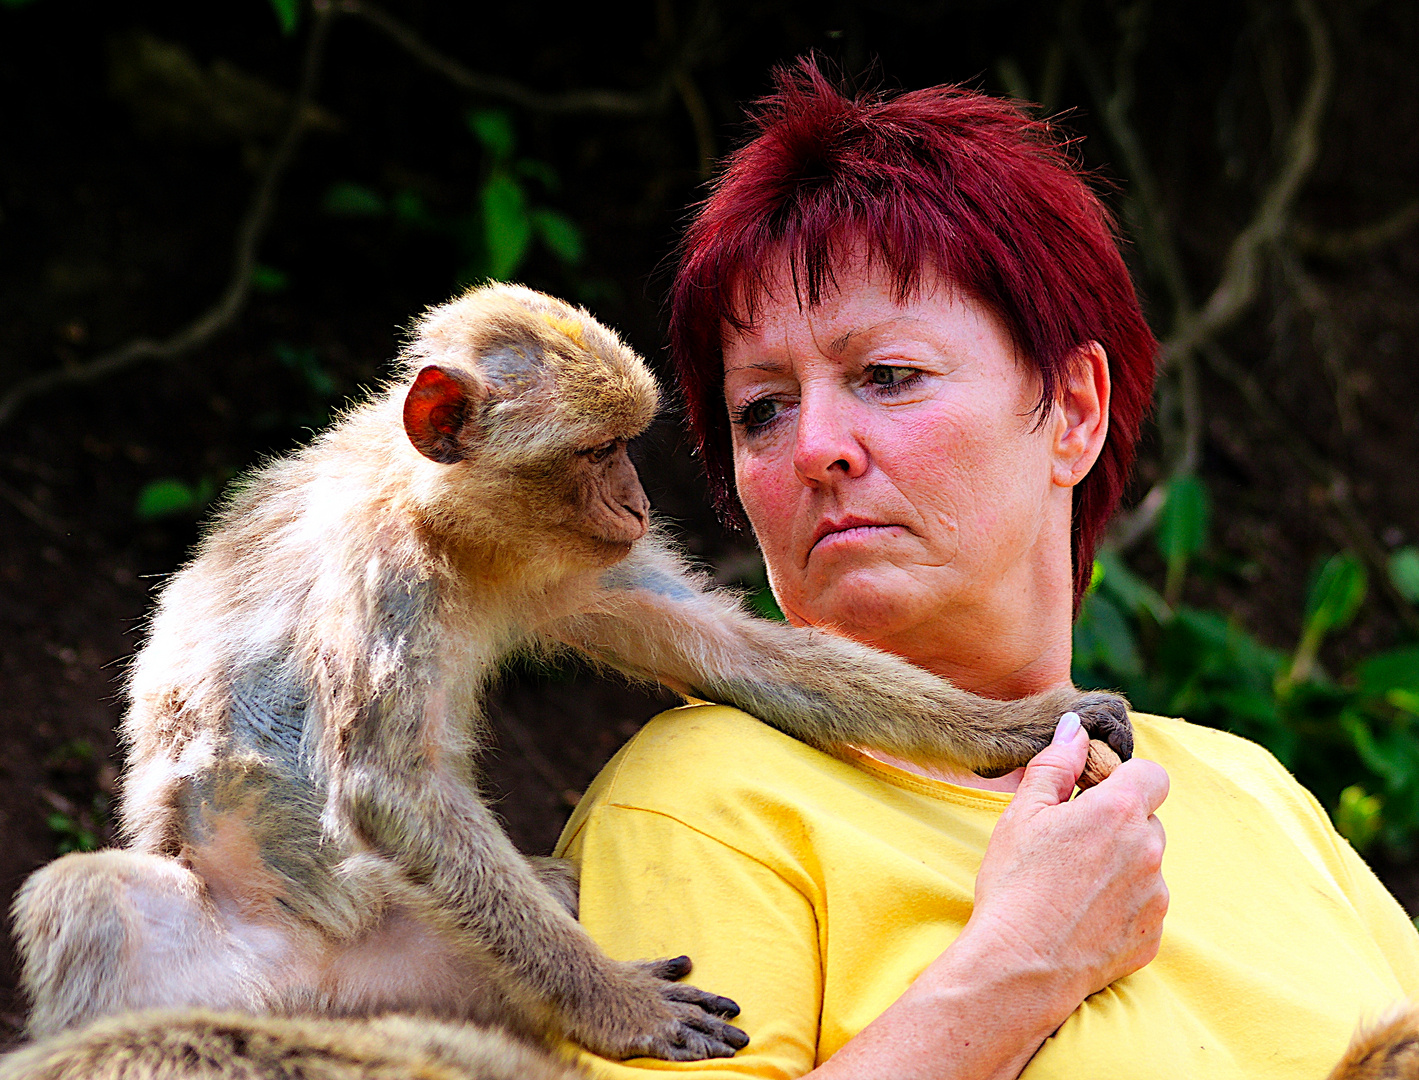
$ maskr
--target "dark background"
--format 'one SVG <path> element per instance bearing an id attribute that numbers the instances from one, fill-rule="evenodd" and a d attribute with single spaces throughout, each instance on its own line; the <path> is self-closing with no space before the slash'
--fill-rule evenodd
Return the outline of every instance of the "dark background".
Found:
<path id="1" fill-rule="evenodd" d="M 1075 152 L 1128 225 L 1129 253 L 1159 337 L 1175 335 L 1226 283 L 1242 236 L 1258 270 L 1238 309 L 1173 362 L 1128 503 L 1180 469 L 1203 478 L 1212 496 L 1210 540 L 1179 598 L 1223 615 L 1275 650 L 1291 650 L 1301 632 L 1312 569 L 1340 548 L 1362 549 L 1372 566 L 1419 540 L 1419 379 L 1415 379 L 1419 294 L 1419 8 L 1407 0 L 1077 3 L 1016 0 L 777 2 L 683 0 L 615 5 L 473 4 L 390 0 L 387 12 L 347 5 L 333 16 L 298 142 L 280 155 L 316 14 L 258 0 L 221 4 L 4 0 L 0 17 L 0 392 L 0 521 L 0 894 L 60 850 L 107 840 L 106 807 L 122 757 L 114 742 L 124 664 L 139 642 L 150 595 L 194 543 L 203 506 L 236 472 L 303 443 L 343 400 L 379 380 L 411 316 L 497 266 L 535 210 L 555 213 L 513 268 L 516 279 L 583 302 L 660 367 L 666 260 L 715 160 L 742 135 L 743 105 L 767 90 L 770 66 L 815 48 L 857 84 L 911 88 L 952 81 L 1034 101 L 1076 138 Z M 669 701 L 580 673 L 515 670 L 493 700 L 489 785 L 518 844 L 545 853 L 593 772 L 642 721 Z M 652 501 L 721 580 L 758 589 L 762 573 L 751 543 L 717 527 L 672 411 L 636 451 Z M 1324 641 L 1321 663 L 1332 671 L 1414 639 L 1414 609 L 1377 575 L 1353 622 Z M 1165 565 L 1139 519 L 1115 536 L 1138 575 L 1162 590 Z M 137 339 L 171 343 L 226 294 L 233 302 L 213 328 L 165 355 L 113 354 Z M 1412 911 L 1416 900 L 1410 849 L 1400 842 L 1368 852 Z M 273 195 L 249 258 L 233 255 L 261 184 Z M 21 1016 L 8 960 L 0 955 L 0 1013 L 10 1031 Z M 487 200 L 512 183 L 526 205 L 498 216 Z M 1285 199 L 1266 203 L 1288 171 L 1299 172 Z M 1317 94 L 1316 123 L 1306 129 L 1306 93 Z M 1291 140 L 1310 130 L 1313 161 Z"/>

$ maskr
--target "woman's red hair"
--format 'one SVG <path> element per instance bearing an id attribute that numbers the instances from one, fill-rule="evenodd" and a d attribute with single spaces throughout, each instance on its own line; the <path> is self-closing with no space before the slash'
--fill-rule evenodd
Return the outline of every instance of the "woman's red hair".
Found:
<path id="1" fill-rule="evenodd" d="M 1068 357 L 1080 345 L 1097 340 L 1108 354 L 1112 386 L 1108 436 L 1098 461 L 1076 489 L 1073 508 L 1073 575 L 1076 607 L 1088 584 L 1099 536 L 1121 497 L 1151 397 L 1157 347 L 1118 249 L 1114 223 L 1044 122 L 1032 119 L 1009 102 L 954 87 L 850 98 L 833 86 L 810 57 L 775 71 L 775 92 L 758 102 L 752 114 L 753 138 L 734 153 L 686 232 L 670 297 L 670 347 L 674 369 L 717 507 L 731 525 L 747 524 L 734 488 L 730 424 L 723 392 L 722 341 L 725 328 L 749 329 L 768 291 L 768 283 L 786 256 L 800 303 L 816 307 L 845 254 L 860 242 L 887 267 L 902 302 L 939 279 L 990 306 L 1008 327 L 1018 348 L 1042 378 L 1041 411 L 1053 401 Z"/>

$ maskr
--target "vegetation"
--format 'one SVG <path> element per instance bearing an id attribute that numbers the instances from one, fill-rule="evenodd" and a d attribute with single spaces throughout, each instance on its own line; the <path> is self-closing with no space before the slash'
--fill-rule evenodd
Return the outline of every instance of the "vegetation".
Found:
<path id="1" fill-rule="evenodd" d="M 380 372 L 408 315 L 470 281 L 513 277 L 587 303 L 651 357 L 660 343 L 658 265 L 772 65 L 814 47 L 852 76 L 907 86 L 965 80 L 1057 117 L 1124 224 L 1130 259 L 1164 348 L 1157 407 L 1127 507 L 1107 541 L 1075 633 L 1077 682 L 1123 689 L 1139 708 L 1215 725 L 1262 742 L 1303 779 L 1359 848 L 1409 859 L 1419 839 L 1419 531 L 1416 341 L 1419 337 L 1419 144 L 1394 134 L 1419 129 L 1419 10 L 1398 0 L 1260 0 L 1208 6 L 1172 0 L 985 0 L 981 3 L 679 0 L 550 18 L 540 7 L 254 0 L 208 16 L 174 0 L 103 6 L 94 0 L 0 0 L 0 44 L 12 99 L 41 103 L 5 122 L 15 148 L 0 160 L 0 266 L 9 317 L 0 321 L 0 508 L 21 538 L 0 571 L 38 630 L 4 643 L 19 658 L 7 675 L 37 719 L 9 752 L 43 777 L 35 828 L 66 849 L 103 841 L 113 714 L 110 662 L 132 645 L 95 627 L 136 622 L 151 579 L 179 563 L 201 517 L 233 475 L 305 438 Z M 749 544 L 710 521 L 673 417 L 644 450 L 651 496 L 721 579 L 744 584 L 761 614 L 777 615 Z M 537 769 L 562 808 L 571 767 L 542 757 Z M 55 685 L 104 704 L 79 738 L 75 707 Z"/>

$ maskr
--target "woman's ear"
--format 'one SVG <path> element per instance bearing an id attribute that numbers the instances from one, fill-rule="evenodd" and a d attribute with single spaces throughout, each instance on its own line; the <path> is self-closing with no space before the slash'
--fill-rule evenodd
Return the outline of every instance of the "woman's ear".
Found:
<path id="1" fill-rule="evenodd" d="M 1092 467 L 1101 452 L 1107 432 L 1111 386 L 1107 355 L 1101 345 L 1092 341 L 1075 348 L 1066 360 L 1056 402 L 1058 415 L 1054 429 L 1052 480 L 1056 485 L 1071 488 L 1079 483 Z"/>

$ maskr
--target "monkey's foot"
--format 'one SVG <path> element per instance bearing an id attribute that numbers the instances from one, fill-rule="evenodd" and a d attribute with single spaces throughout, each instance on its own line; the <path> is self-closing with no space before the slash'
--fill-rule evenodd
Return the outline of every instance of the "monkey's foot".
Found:
<path id="1" fill-rule="evenodd" d="M 638 1014 L 621 1025 L 612 1020 L 595 1033 L 572 1032 L 573 1037 L 595 1053 L 618 1059 L 643 1056 L 680 1061 L 732 1056 L 749 1042 L 748 1034 L 724 1021 L 740 1013 L 735 1001 L 674 981 L 689 973 L 692 963 L 686 955 L 671 959 L 635 962 L 625 965 L 636 991 L 650 991 L 650 1000 L 635 1001 L 631 1013 Z M 605 1029 L 623 1027 L 621 1032 Z"/>
<path id="2" fill-rule="evenodd" d="M 1078 714 L 1082 725 L 1091 738 L 1104 743 L 1117 754 L 1120 760 L 1129 760 L 1133 751 L 1133 733 L 1128 714 L 1128 702 L 1116 694 L 1096 692 L 1081 692 L 1069 708 Z"/>

